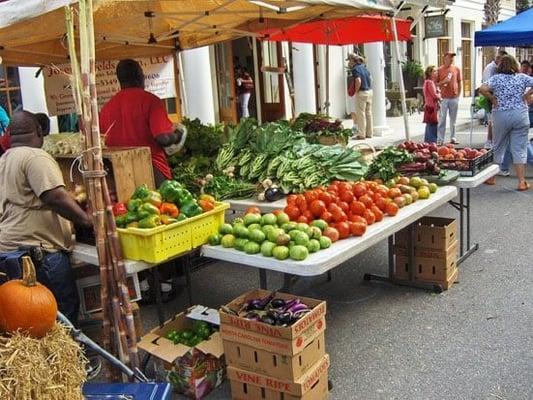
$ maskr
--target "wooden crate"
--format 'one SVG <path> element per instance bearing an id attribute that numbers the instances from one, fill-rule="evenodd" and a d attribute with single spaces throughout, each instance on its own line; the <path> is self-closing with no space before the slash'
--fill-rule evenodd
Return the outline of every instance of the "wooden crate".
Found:
<path id="1" fill-rule="evenodd" d="M 115 193 L 117 200 L 121 202 L 127 201 L 137 186 L 145 184 L 150 188 L 155 190 L 155 183 L 150 148 L 146 147 L 114 147 L 103 150 L 104 167 L 107 173 L 107 182 L 110 191 Z M 66 186 L 68 190 L 73 190 L 75 185 L 80 185 L 84 184 L 82 175 L 79 171 L 77 164 L 71 167 L 77 155 L 62 155 L 55 158 L 60 167 Z M 71 182 L 71 168 L 73 182 Z"/>

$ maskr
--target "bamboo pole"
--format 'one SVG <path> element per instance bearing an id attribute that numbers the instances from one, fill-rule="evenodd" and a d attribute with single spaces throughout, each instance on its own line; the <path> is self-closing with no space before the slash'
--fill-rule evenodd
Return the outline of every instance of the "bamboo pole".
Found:
<path id="1" fill-rule="evenodd" d="M 118 354 L 122 361 L 134 368 L 139 365 L 133 316 L 126 280 L 125 268 L 119 242 L 104 170 L 98 116 L 96 80 L 94 26 L 92 0 L 79 0 L 79 20 L 80 62 L 77 62 L 72 8 L 65 8 L 65 16 L 67 27 L 67 38 L 73 73 L 71 77 L 73 94 L 82 135 L 84 181 L 88 190 L 89 205 L 93 219 L 100 270 L 101 288 L 101 298 L 103 313 L 103 346 L 111 353 Z"/>

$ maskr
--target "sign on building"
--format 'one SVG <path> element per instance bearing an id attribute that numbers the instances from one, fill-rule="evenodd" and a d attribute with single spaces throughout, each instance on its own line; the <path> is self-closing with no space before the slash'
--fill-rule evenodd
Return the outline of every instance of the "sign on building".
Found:
<path id="1" fill-rule="evenodd" d="M 62 65 L 58 66 L 48 67 L 43 68 L 46 99 L 49 115 L 62 115 L 76 112 L 74 101 L 72 96 L 70 79 L 71 69 L 70 65 Z M 162 99 L 176 97 L 176 93 L 174 65 L 172 56 L 144 58 L 136 59 L 142 66 L 145 76 L 145 89 Z M 100 109 L 120 88 L 115 72 L 118 61 L 101 61 L 96 63 L 96 80 L 98 99 L 98 105 Z"/>
<path id="2" fill-rule="evenodd" d="M 426 16 L 424 20 L 425 24 L 425 39 L 447 36 L 446 27 L 446 21 L 445 16 L 443 13 L 442 15 Z"/>

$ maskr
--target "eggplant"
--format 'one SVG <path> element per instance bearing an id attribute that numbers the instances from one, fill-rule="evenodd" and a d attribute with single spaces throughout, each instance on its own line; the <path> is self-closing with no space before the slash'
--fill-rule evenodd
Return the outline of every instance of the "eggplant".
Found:
<path id="1" fill-rule="evenodd" d="M 245 318 L 250 320 L 257 321 L 261 320 L 261 317 L 256 313 L 252 311 L 246 314 Z"/>
<path id="2" fill-rule="evenodd" d="M 266 201 L 271 202 L 277 201 L 278 200 L 284 197 L 284 195 L 283 191 L 278 188 L 270 188 L 265 191 L 265 197 Z"/>
<path id="3" fill-rule="evenodd" d="M 303 309 L 292 313 L 292 318 L 295 320 L 297 320 L 303 317 L 303 316 L 311 311 L 310 309 Z"/>
<path id="4" fill-rule="evenodd" d="M 257 310 L 261 310 L 265 307 L 264 306 L 261 299 L 253 299 L 247 303 L 246 310 L 248 311 Z"/>
<path id="5" fill-rule="evenodd" d="M 276 323 L 276 321 L 272 318 L 266 315 L 262 317 L 261 317 L 260 321 L 267 324 L 271 325 L 275 325 Z"/>
<path id="6" fill-rule="evenodd" d="M 309 308 L 306 304 L 302 303 L 299 303 L 294 305 L 287 310 L 289 312 L 294 313 L 305 310 L 309 310 Z"/>
<path id="7" fill-rule="evenodd" d="M 271 300 L 270 305 L 274 308 L 280 308 L 284 307 L 286 303 L 285 300 L 279 298 L 275 298 Z"/>
<path id="8" fill-rule="evenodd" d="M 278 315 L 277 321 L 279 325 L 288 325 L 292 322 L 293 318 L 293 316 L 290 312 L 286 312 Z"/>

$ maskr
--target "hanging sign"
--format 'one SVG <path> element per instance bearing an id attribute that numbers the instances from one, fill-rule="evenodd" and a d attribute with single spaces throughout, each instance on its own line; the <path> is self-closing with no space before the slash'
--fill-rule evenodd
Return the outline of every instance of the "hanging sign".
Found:
<path id="1" fill-rule="evenodd" d="M 446 21 L 445 16 L 443 13 L 442 15 L 426 16 L 424 20 L 425 30 L 425 38 L 427 39 L 432 38 L 436 38 L 446 36 L 447 32 L 446 31 Z"/>
<path id="2" fill-rule="evenodd" d="M 69 75 L 71 74 L 71 65 L 63 65 L 43 68 L 45 94 L 49 115 L 63 115 L 76 112 L 71 90 Z M 145 77 L 145 89 L 162 99 L 176 97 L 174 65 L 172 56 L 163 56 L 147 58 L 135 59 L 141 64 Z M 96 81 L 98 100 L 98 105 L 100 109 L 110 98 L 120 90 L 119 83 L 116 76 L 116 67 L 119 61 L 98 61 L 96 65 Z"/>

